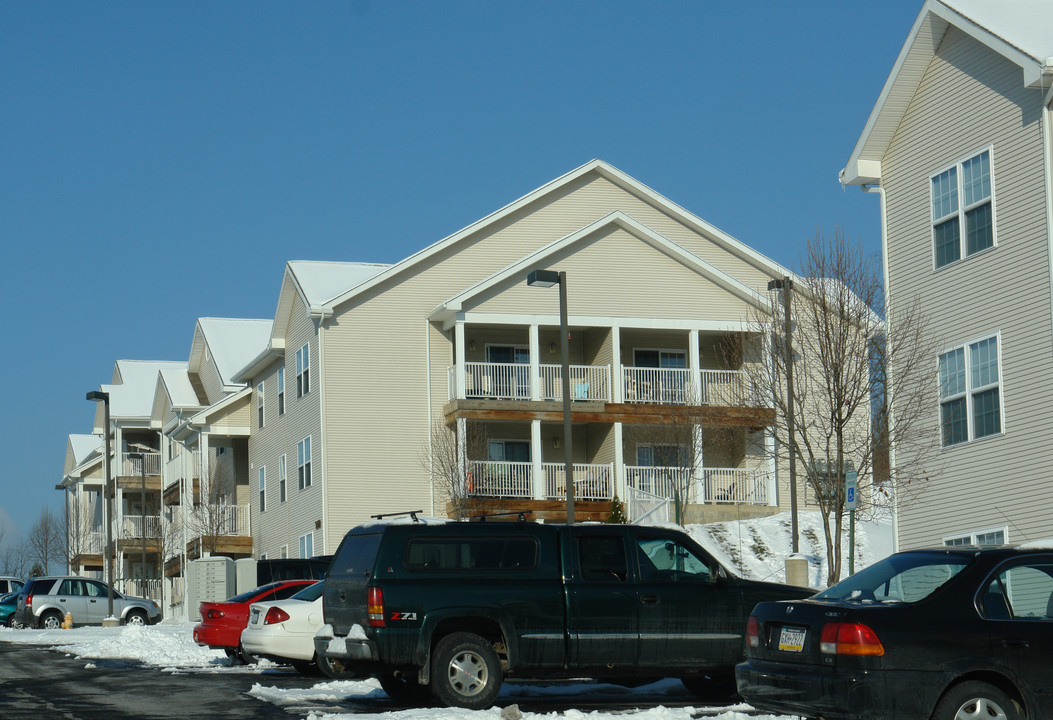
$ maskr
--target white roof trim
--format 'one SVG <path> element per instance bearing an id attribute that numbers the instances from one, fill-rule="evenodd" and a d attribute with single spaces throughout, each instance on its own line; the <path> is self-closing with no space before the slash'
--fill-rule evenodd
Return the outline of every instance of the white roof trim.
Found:
<path id="1" fill-rule="evenodd" d="M 591 172 L 596 172 L 616 184 L 649 203 L 667 212 L 695 231 L 706 236 L 745 261 L 773 277 L 781 277 L 792 274 L 789 270 L 711 225 L 695 215 L 602 160 L 595 159 L 525 195 L 512 203 L 403 260 L 359 285 L 325 303 L 326 308 L 333 309 L 363 292 L 367 291 L 422 262 L 461 240 L 499 221 L 535 201 Z"/>
<path id="2" fill-rule="evenodd" d="M 905 111 L 948 28 L 954 26 L 1022 68 L 1024 85 L 1030 87 L 1040 82 L 1047 60 L 1033 57 L 939 0 L 926 0 L 897 58 L 859 139 L 848 161 L 838 175 L 843 185 L 862 185 L 880 183 L 882 174 L 881 160 Z"/>
<path id="3" fill-rule="evenodd" d="M 547 258 L 611 225 L 617 226 L 709 279 L 719 286 L 755 306 L 770 310 L 770 300 L 723 271 L 684 249 L 622 211 L 616 211 L 528 255 L 439 305 L 428 317 L 433 320 L 448 319 L 463 310 L 465 302 L 475 296 L 514 278 L 518 282 L 524 279 L 528 269 L 544 265 Z"/>

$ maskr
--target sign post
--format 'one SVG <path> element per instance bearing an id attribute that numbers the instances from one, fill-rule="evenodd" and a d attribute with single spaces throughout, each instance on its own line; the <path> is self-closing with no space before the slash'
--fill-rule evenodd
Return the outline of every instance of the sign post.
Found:
<path id="1" fill-rule="evenodd" d="M 855 525 L 854 516 L 855 510 L 858 505 L 857 471 L 853 469 L 847 471 L 845 475 L 845 507 L 849 512 L 849 575 L 854 574 L 854 543 Z"/>

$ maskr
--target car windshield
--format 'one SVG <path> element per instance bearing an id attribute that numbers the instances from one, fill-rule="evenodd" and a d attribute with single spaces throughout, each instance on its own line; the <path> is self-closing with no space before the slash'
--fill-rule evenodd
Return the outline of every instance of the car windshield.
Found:
<path id="1" fill-rule="evenodd" d="M 970 556 L 940 552 L 912 552 L 893 555 L 857 573 L 817 595 L 815 599 L 836 600 L 865 603 L 913 603 L 925 599 L 957 574 L 972 561 Z"/>
<path id="2" fill-rule="evenodd" d="M 312 602 L 321 597 L 324 587 L 324 582 L 320 581 L 309 586 L 292 596 L 293 599 Z"/>

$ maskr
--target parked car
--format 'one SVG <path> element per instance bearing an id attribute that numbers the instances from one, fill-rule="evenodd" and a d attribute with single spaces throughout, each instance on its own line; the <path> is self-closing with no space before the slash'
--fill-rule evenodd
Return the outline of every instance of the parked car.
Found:
<path id="1" fill-rule="evenodd" d="M 13 592 L 16 593 L 23 587 L 24 581 L 18 578 L 11 576 L 0 576 L 0 595 Z"/>
<path id="2" fill-rule="evenodd" d="M 743 698 L 758 709 L 775 713 L 836 719 L 957 720 L 964 718 L 1052 718 L 1053 710 L 1053 541 L 1015 547 L 958 547 L 897 553 L 806 600 L 759 603 L 748 620 L 746 660 L 737 666 L 737 687 Z"/>
<path id="3" fill-rule="evenodd" d="M 241 636 L 241 646 L 248 653 L 257 657 L 263 657 L 282 664 L 290 664 L 304 675 L 318 674 L 314 644 L 314 636 L 321 625 L 323 616 L 322 603 L 323 582 L 316 582 L 285 600 L 255 603 L 250 606 L 248 624 Z"/>
<path id="4" fill-rule="evenodd" d="M 100 625 L 109 614 L 109 585 L 99 580 L 74 576 L 30 577 L 20 591 L 13 621 L 23 626 L 53 629 L 60 627 L 67 613 L 71 615 L 74 625 Z M 113 615 L 122 622 L 129 624 L 150 624 L 161 620 L 161 611 L 157 603 L 149 599 L 126 595 L 113 590 Z"/>
<path id="5" fill-rule="evenodd" d="M 199 608 L 201 622 L 193 627 L 193 639 L 197 644 L 215 649 L 222 649 L 228 656 L 246 663 L 254 662 L 255 658 L 241 647 L 241 635 L 248 622 L 250 605 L 253 603 L 287 599 L 317 581 L 309 579 L 299 579 L 270 583 L 235 596 L 225 601 L 200 603 Z"/>
<path id="6" fill-rule="evenodd" d="M 0 625 L 10 627 L 14 627 L 13 618 L 17 605 L 18 592 L 10 592 L 0 596 Z"/>

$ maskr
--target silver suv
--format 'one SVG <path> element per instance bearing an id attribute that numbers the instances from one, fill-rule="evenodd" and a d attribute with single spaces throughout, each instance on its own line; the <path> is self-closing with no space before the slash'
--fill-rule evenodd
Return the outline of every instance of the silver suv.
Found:
<path id="1" fill-rule="evenodd" d="M 101 624 L 108 615 L 108 587 L 106 583 L 94 579 L 72 576 L 29 578 L 20 592 L 13 620 L 16 624 L 25 627 L 35 626 L 48 629 L 60 628 L 66 614 L 70 614 L 75 625 Z M 113 591 L 113 615 L 126 624 L 150 624 L 160 620 L 161 612 L 157 603 L 147 599 L 129 596 Z"/>

